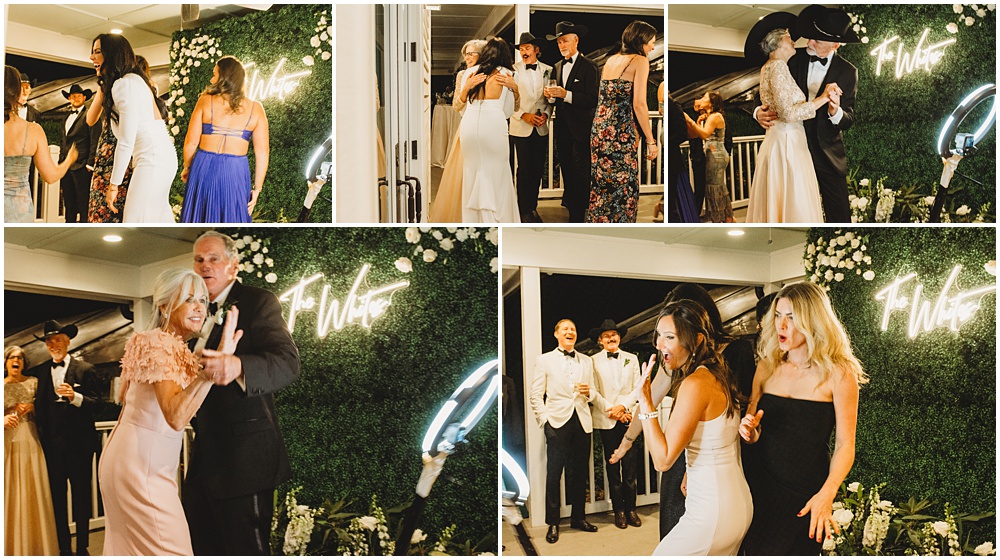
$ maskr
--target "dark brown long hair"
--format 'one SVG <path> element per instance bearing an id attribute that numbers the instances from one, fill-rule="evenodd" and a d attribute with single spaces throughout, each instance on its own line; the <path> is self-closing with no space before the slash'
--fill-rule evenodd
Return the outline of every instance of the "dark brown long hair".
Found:
<path id="1" fill-rule="evenodd" d="M 707 93 L 710 102 L 712 106 L 712 111 L 725 115 L 725 102 L 720 94 L 716 91 L 711 91 Z"/>
<path id="2" fill-rule="evenodd" d="M 508 43 L 503 39 L 499 37 L 493 37 L 481 48 L 479 58 L 477 63 L 479 67 L 476 74 L 485 74 L 489 77 L 497 68 L 505 68 L 509 70 L 513 70 L 513 65 L 512 50 Z M 485 81 L 470 89 L 467 98 L 469 99 L 479 98 L 480 94 L 485 97 L 486 82 Z"/>
<path id="3" fill-rule="evenodd" d="M 643 46 L 656 37 L 657 31 L 653 26 L 643 21 L 636 20 L 629 24 L 622 33 L 620 54 L 637 54 L 642 56 L 646 56 Z"/>
<path id="4" fill-rule="evenodd" d="M 679 343 L 690 355 L 689 361 L 680 368 L 681 379 L 685 379 L 688 375 L 700 367 L 705 367 L 722 386 L 727 396 L 727 416 L 738 414 L 745 399 L 739 392 L 737 384 L 716 344 L 716 336 L 707 313 L 703 307 L 694 301 L 683 299 L 666 304 L 654 323 L 655 330 L 661 319 L 668 316 L 672 318 Z M 663 364 L 663 354 L 657 348 L 657 359 Z M 654 345 L 657 345 L 658 331 L 654 330 Z"/>
<path id="5" fill-rule="evenodd" d="M 208 84 L 203 94 L 214 95 L 221 94 L 227 96 L 230 109 L 233 113 L 239 113 L 241 104 L 245 96 L 246 71 L 243 65 L 238 59 L 232 56 L 224 56 L 216 62 L 219 76 L 215 84 Z"/>
<path id="6" fill-rule="evenodd" d="M 92 44 L 100 40 L 103 60 L 98 78 L 98 83 L 101 89 L 103 100 L 102 105 L 106 122 L 117 121 L 119 117 L 118 112 L 113 109 L 114 102 L 112 91 L 114 83 L 119 79 L 131 73 L 138 75 L 148 87 L 150 91 L 161 117 L 165 119 L 167 115 L 165 103 L 159 97 L 149 78 L 143 70 L 129 42 L 123 36 L 116 34 L 100 34 L 94 40 Z"/>
<path id="7" fill-rule="evenodd" d="M 4 90 L 4 122 L 8 121 L 13 113 L 17 111 L 20 107 L 20 97 L 22 89 L 20 72 L 12 66 L 5 65 Z"/>

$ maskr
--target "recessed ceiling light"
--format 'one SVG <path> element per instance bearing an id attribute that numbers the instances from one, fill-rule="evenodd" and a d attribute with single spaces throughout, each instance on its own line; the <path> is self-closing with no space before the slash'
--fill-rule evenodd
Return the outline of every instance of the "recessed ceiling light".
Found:
<path id="1" fill-rule="evenodd" d="M 108 234 L 103 237 L 103 240 L 107 242 L 114 243 L 121 242 L 123 238 L 121 236 L 113 234 Z"/>
<path id="2" fill-rule="evenodd" d="M 436 5 L 428 4 L 429 5 L 425 5 L 425 9 L 429 11 L 438 11 L 442 10 L 440 5 Z"/>
<path id="3" fill-rule="evenodd" d="M 734 229 L 727 231 L 728 235 L 736 237 L 745 235 L 745 231 L 740 229 Z"/>
<path id="4" fill-rule="evenodd" d="M 121 34 L 123 31 L 121 29 L 117 29 L 111 29 L 110 32 L 112 34 Z"/>

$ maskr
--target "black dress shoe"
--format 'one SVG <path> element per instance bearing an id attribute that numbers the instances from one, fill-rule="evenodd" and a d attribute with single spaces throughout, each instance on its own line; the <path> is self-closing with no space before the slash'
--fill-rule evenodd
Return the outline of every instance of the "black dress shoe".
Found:
<path id="1" fill-rule="evenodd" d="M 626 529 L 628 525 L 626 519 L 626 515 L 624 511 L 615 511 L 615 521 L 614 523 L 616 527 L 622 529 Z"/>
<path id="2" fill-rule="evenodd" d="M 559 538 L 559 525 L 549 525 L 549 527 L 546 536 L 546 541 L 549 543 L 556 543 Z"/>
<path id="3" fill-rule="evenodd" d="M 531 220 L 529 220 L 533 223 L 544 223 L 537 211 L 533 211 L 531 214 Z"/>
<path id="4" fill-rule="evenodd" d="M 628 524 L 634 527 L 641 527 L 641 520 L 634 510 L 630 511 L 626 514 Z"/>
<path id="5" fill-rule="evenodd" d="M 581 530 L 585 532 L 596 532 L 599 530 L 595 525 L 591 524 L 585 520 L 580 520 L 578 521 L 571 521 L 570 526 L 572 528 Z"/>

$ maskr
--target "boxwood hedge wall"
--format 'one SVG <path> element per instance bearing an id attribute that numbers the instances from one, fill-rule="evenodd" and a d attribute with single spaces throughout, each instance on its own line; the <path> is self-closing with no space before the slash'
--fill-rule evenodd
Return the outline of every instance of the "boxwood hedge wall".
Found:
<path id="1" fill-rule="evenodd" d="M 375 321 L 369 330 L 356 325 L 317 338 L 314 313 L 298 314 L 293 335 L 301 356 L 301 378 L 276 395 L 279 420 L 291 458 L 294 478 L 281 491 L 302 485 L 298 501 L 316 507 L 326 499 L 353 498 L 354 502 L 347 510 L 366 514 L 373 493 L 385 509 L 411 500 L 421 468 L 421 440 L 435 413 L 464 378 L 484 362 L 497 356 L 497 274 L 490 271 L 490 260 L 497 256 L 497 246 L 485 240 L 485 229 L 477 240 L 458 241 L 450 252 L 439 249 L 436 261 L 428 263 L 413 254 L 416 245 L 407 241 L 402 228 L 355 228 L 299 229 L 249 228 L 236 231 L 264 240 L 275 267 L 264 269 L 278 274 L 275 284 L 243 272 L 244 283 L 281 293 L 303 278 L 322 271 L 335 296 L 343 301 L 363 264 L 372 264 L 365 283 L 374 288 L 407 278 L 411 286 L 396 292 L 386 313 Z M 436 539 L 441 529 L 455 523 L 457 541 L 474 541 L 497 531 L 498 410 L 494 404 L 468 438 L 469 446 L 449 459 L 431 494 L 419 528 Z M 403 273 L 393 265 L 400 256 L 413 259 L 413 272 Z"/>
<path id="2" fill-rule="evenodd" d="M 940 178 L 943 167 L 935 147 L 942 125 L 963 98 L 979 86 L 996 82 L 996 13 L 983 4 L 978 5 L 986 17 L 981 17 L 967 5 L 961 16 L 948 4 L 906 4 L 846 5 L 844 9 L 860 17 L 869 43 L 844 44 L 838 52 L 858 68 L 859 83 L 854 126 L 844 135 L 849 169 L 859 169 L 858 178 L 876 179 L 887 176 L 886 186 L 895 189 L 915 185 L 924 185 L 927 195 Z M 979 185 L 956 175 L 952 183 L 953 190 L 960 186 L 964 189 L 956 195 L 956 205 L 967 204 L 976 212 L 986 202 L 996 203 L 996 134 L 994 129 L 979 146 L 978 154 L 962 161 L 957 171 L 983 183 Z M 945 48 L 943 57 L 930 71 L 918 70 L 895 79 L 895 49 L 902 41 L 904 54 L 913 52 L 925 28 L 930 30 L 924 47 L 953 37 L 957 41 Z M 870 53 L 883 41 L 897 35 L 899 39 L 892 44 L 894 59 L 883 63 L 880 77 L 875 75 L 877 58 Z M 982 118 L 961 128 L 972 133 Z M 954 22 L 957 32 L 953 34 L 945 27 Z M 971 18 L 971 26 L 966 25 L 965 17 Z"/>
<path id="3" fill-rule="evenodd" d="M 947 501 L 963 512 L 996 511 L 996 293 L 985 294 L 975 317 L 954 333 L 943 327 L 910 340 L 907 334 L 907 310 L 894 313 L 887 331 L 881 331 L 882 303 L 874 295 L 899 276 L 915 272 L 925 288 L 924 297 L 934 303 L 955 264 L 964 267 L 950 294 L 997 282 L 984 268 L 984 263 L 997 257 L 994 228 L 960 228 L 903 228 L 854 230 L 870 235 L 867 248 L 876 276 L 871 282 L 849 273 L 841 283 L 833 282 L 829 293 L 835 310 L 849 333 L 853 347 L 871 381 L 861 389 L 856 460 L 848 481 L 860 480 L 866 488 L 883 481 L 888 483 L 882 497 L 898 503 L 912 496 L 931 498 L 941 506 Z M 829 239 L 830 231 L 821 229 L 809 232 L 810 244 L 820 235 Z M 911 296 L 914 284 L 907 284 L 900 294 Z"/>
<path id="4" fill-rule="evenodd" d="M 197 29 L 175 32 L 172 37 L 174 47 L 171 51 L 171 74 L 179 80 L 171 83 L 171 117 L 178 157 L 182 161 L 183 142 L 190 116 L 199 96 L 211 79 L 215 60 L 225 55 L 235 56 L 244 62 L 255 61 L 263 81 L 269 79 L 275 63 L 286 57 L 284 73 L 312 70 L 311 74 L 301 79 L 298 88 L 281 101 L 273 97 L 261 100 L 268 118 L 270 135 L 270 157 L 267 175 L 254 217 L 255 221 L 294 221 L 300 212 L 307 188 L 304 176 L 305 168 L 313 151 L 330 136 L 332 128 L 332 53 L 324 61 L 320 52 L 331 52 L 328 40 L 319 40 L 320 29 L 332 25 L 330 5 L 278 5 L 270 10 L 208 23 Z M 312 209 L 310 220 L 316 222 L 332 222 L 331 192 L 328 184 Z M 201 51 L 207 58 L 195 59 L 199 66 L 187 65 L 188 56 L 183 54 L 198 36 L 207 36 L 215 42 Z M 184 194 L 185 186 L 178 174 L 171 191 L 175 203 Z M 313 66 L 306 65 L 303 60 L 305 56 L 313 57 Z M 251 174 L 254 168 L 253 152 L 251 148 Z M 186 67 L 186 76 L 179 71 Z"/>

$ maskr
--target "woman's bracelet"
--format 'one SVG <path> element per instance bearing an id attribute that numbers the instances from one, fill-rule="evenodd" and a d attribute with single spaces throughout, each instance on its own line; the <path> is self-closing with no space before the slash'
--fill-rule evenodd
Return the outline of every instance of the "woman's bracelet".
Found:
<path id="1" fill-rule="evenodd" d="M 630 442 L 634 442 L 635 440 L 635 438 L 629 437 L 626 432 L 625 436 L 624 434 L 624 439 L 625 439 Z"/>
<path id="2" fill-rule="evenodd" d="M 659 417 L 659 410 L 647 413 L 641 412 L 636 416 L 640 420 L 655 419 Z"/>

